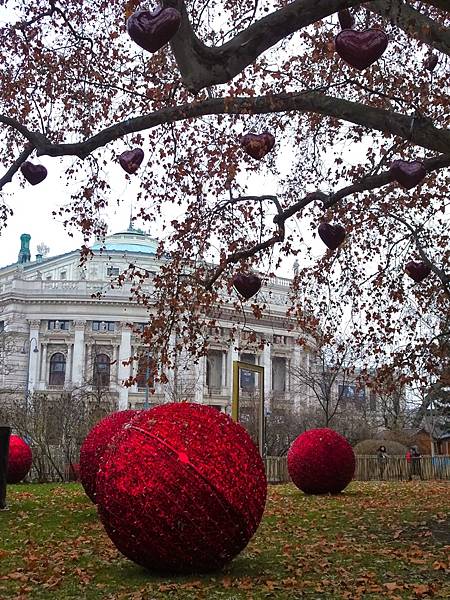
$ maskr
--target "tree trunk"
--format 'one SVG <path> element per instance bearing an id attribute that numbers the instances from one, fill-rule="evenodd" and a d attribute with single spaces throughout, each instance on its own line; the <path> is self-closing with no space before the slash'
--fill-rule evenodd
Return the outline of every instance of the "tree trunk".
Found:
<path id="1" fill-rule="evenodd" d="M 7 471 L 9 448 L 9 443 L 11 428 L 7 426 L 0 426 L 0 510 L 6 508 L 6 491 L 7 475 Z"/>

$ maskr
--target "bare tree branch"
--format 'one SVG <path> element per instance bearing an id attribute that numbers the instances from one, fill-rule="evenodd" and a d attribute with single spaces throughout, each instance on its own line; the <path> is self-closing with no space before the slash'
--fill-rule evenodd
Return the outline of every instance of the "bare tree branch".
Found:
<path id="1" fill-rule="evenodd" d="M 349 8 L 364 4 L 359 0 L 295 0 L 282 8 L 257 21 L 222 46 L 208 47 L 196 36 L 189 19 L 184 0 L 164 0 L 163 5 L 178 8 L 182 15 L 182 24 L 178 33 L 170 43 L 181 73 L 184 85 L 195 94 L 204 88 L 230 81 L 245 68 L 255 61 L 257 57 L 286 37 L 299 30 L 335 13 L 342 8 Z M 369 4 L 370 9 L 386 18 L 394 18 L 399 27 L 442 52 L 450 55 L 450 32 L 416 10 L 398 0 L 393 0 L 387 5 L 385 1 L 378 0 Z"/>
<path id="2" fill-rule="evenodd" d="M 342 120 L 388 134 L 398 136 L 422 147 L 445 154 L 450 147 L 450 130 L 436 128 L 429 119 L 414 117 L 365 105 L 347 100 L 335 98 L 319 92 L 307 92 L 302 93 L 230 98 L 231 97 L 214 98 L 173 107 L 167 107 L 146 115 L 133 118 L 114 124 L 82 142 L 67 144 L 53 144 L 41 133 L 31 131 L 15 119 L 0 115 L 0 121 L 15 128 L 35 146 L 38 155 L 60 156 L 71 155 L 85 158 L 95 150 L 128 134 L 150 129 L 165 124 L 207 115 L 234 114 L 264 114 L 295 111 L 306 112 L 313 112 L 326 116 L 335 117 Z"/>
<path id="3" fill-rule="evenodd" d="M 0 178 L 0 191 L 7 183 L 11 182 L 13 177 L 20 167 L 27 159 L 33 151 L 35 147 L 28 145 L 21 153 L 8 170 L 2 178 Z"/>

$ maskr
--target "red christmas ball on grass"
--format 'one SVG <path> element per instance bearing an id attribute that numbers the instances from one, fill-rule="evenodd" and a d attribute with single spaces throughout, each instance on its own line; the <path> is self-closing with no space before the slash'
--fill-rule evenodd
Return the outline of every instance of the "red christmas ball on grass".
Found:
<path id="1" fill-rule="evenodd" d="M 126 410 L 112 413 L 97 423 L 90 431 L 86 437 L 80 449 L 79 476 L 81 482 L 86 493 L 93 502 L 96 503 L 96 480 L 100 461 L 104 452 L 114 436 L 119 432 L 122 427 L 141 411 L 135 410 Z"/>
<path id="2" fill-rule="evenodd" d="M 10 437 L 7 473 L 7 484 L 13 484 L 18 483 L 23 480 L 31 469 L 32 461 L 32 452 L 29 446 L 23 439 L 16 435 L 11 435 Z"/>
<path id="3" fill-rule="evenodd" d="M 157 572 L 206 572 L 223 567 L 245 547 L 257 529 L 263 514 L 267 490 L 264 464 L 254 443 L 244 428 L 224 414 L 204 405 L 185 403 L 177 403 L 158 406 L 135 417 L 114 439 L 101 460 L 97 483 L 98 510 L 107 533 L 120 552 L 141 566 Z"/>
<path id="4" fill-rule="evenodd" d="M 291 446 L 288 455 L 288 470 L 294 484 L 301 490 L 307 494 L 339 493 L 349 484 L 353 477 L 355 469 L 355 457 L 352 447 L 344 437 L 329 428 L 322 428 L 307 431 L 298 436 Z"/>

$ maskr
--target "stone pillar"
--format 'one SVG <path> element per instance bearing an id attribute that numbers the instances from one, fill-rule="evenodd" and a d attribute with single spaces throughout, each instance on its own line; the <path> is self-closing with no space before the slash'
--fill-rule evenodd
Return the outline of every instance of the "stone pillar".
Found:
<path id="1" fill-rule="evenodd" d="M 41 346 L 42 350 L 41 361 L 41 366 L 40 381 L 42 384 L 44 390 L 47 386 L 47 356 L 48 344 L 44 342 Z"/>
<path id="2" fill-rule="evenodd" d="M 121 341 L 119 349 L 118 381 L 119 389 L 119 410 L 126 410 L 128 407 L 128 389 L 121 383 L 130 377 L 130 364 L 124 365 L 122 361 L 128 361 L 131 356 L 131 330 L 124 321 L 121 325 L 122 330 L 121 337 Z"/>
<path id="3" fill-rule="evenodd" d="M 226 388 L 227 386 L 228 403 L 229 409 L 226 410 L 231 413 L 232 396 L 233 388 L 233 363 L 239 360 L 239 352 L 237 348 L 239 343 L 236 339 L 233 343 L 232 341 L 228 350 L 227 357 L 227 381 Z"/>
<path id="4" fill-rule="evenodd" d="M 34 351 L 39 349 L 39 338 L 40 320 L 32 320 L 30 323 L 30 327 L 28 349 L 29 362 L 28 363 L 28 384 L 27 388 L 31 394 L 37 385 L 39 380 L 39 367 L 40 363 L 39 358 L 39 352 Z"/>
<path id="5" fill-rule="evenodd" d="M 298 373 L 303 367 L 302 361 L 303 361 L 302 351 L 301 346 L 295 345 L 293 349 L 290 361 L 290 366 L 288 375 L 290 398 L 296 409 L 300 409 L 303 398 L 302 395 L 303 390 L 300 389 L 300 385 L 298 379 Z"/>
<path id="6" fill-rule="evenodd" d="M 203 403 L 203 395 L 205 382 L 206 370 L 206 357 L 200 357 L 199 362 L 195 366 L 195 389 L 194 402 L 199 403 Z"/>
<path id="7" fill-rule="evenodd" d="M 272 384 L 272 372 L 271 349 L 271 344 L 266 344 L 263 349 L 262 356 L 261 366 L 265 367 L 264 368 L 264 380 L 265 400 L 269 397 L 272 391 L 271 382 Z"/>
<path id="8" fill-rule="evenodd" d="M 227 356 L 225 352 L 221 350 L 221 389 L 222 387 L 221 393 L 224 388 L 226 388 L 227 384 Z"/>
<path id="9" fill-rule="evenodd" d="M 65 388 L 69 387 L 70 383 L 72 380 L 71 376 L 72 360 L 72 344 L 68 342 L 67 346 L 66 367 L 64 384 Z"/>
<path id="10" fill-rule="evenodd" d="M 74 339 L 72 363 L 72 382 L 75 386 L 79 386 L 83 383 L 85 356 L 85 347 L 84 336 L 86 321 L 74 321 Z"/>
<path id="11" fill-rule="evenodd" d="M 165 371 L 168 381 L 169 382 L 162 387 L 162 391 L 164 398 L 164 402 L 170 402 L 176 393 L 175 386 L 176 386 L 175 375 L 175 370 L 172 366 L 172 368 L 165 367 Z M 171 333 L 169 340 L 169 347 L 171 354 L 175 348 L 176 342 L 176 337 L 174 333 Z"/>

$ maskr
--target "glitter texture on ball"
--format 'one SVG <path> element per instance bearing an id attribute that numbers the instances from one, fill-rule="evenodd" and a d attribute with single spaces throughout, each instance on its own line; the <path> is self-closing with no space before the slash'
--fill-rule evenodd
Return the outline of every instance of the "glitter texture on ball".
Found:
<path id="1" fill-rule="evenodd" d="M 109 536 L 121 553 L 138 564 L 155 572 L 206 572 L 223 567 L 245 547 L 257 529 L 263 514 L 267 490 L 264 464 L 254 443 L 243 427 L 224 414 L 204 405 L 184 403 L 162 405 L 138 415 L 114 439 L 102 458 L 97 481 L 97 497 L 99 514 Z"/>
<path id="2" fill-rule="evenodd" d="M 125 424 L 138 414 L 138 410 L 126 410 L 113 413 L 104 418 L 95 425 L 90 431 L 86 437 L 80 449 L 79 476 L 81 482 L 86 493 L 92 502 L 96 503 L 96 479 L 100 460 L 108 445 L 112 439 Z"/>
<path id="3" fill-rule="evenodd" d="M 31 469 L 32 461 L 32 451 L 26 442 L 20 437 L 16 435 L 11 435 L 9 445 L 8 465 L 7 470 L 7 484 L 16 484 L 23 480 Z"/>
<path id="4" fill-rule="evenodd" d="M 291 446 L 288 455 L 288 470 L 293 483 L 301 490 L 307 494 L 339 493 L 349 484 L 353 477 L 355 469 L 355 457 L 352 447 L 346 439 L 335 431 L 328 428 L 321 428 L 307 431 L 298 436 Z"/>

